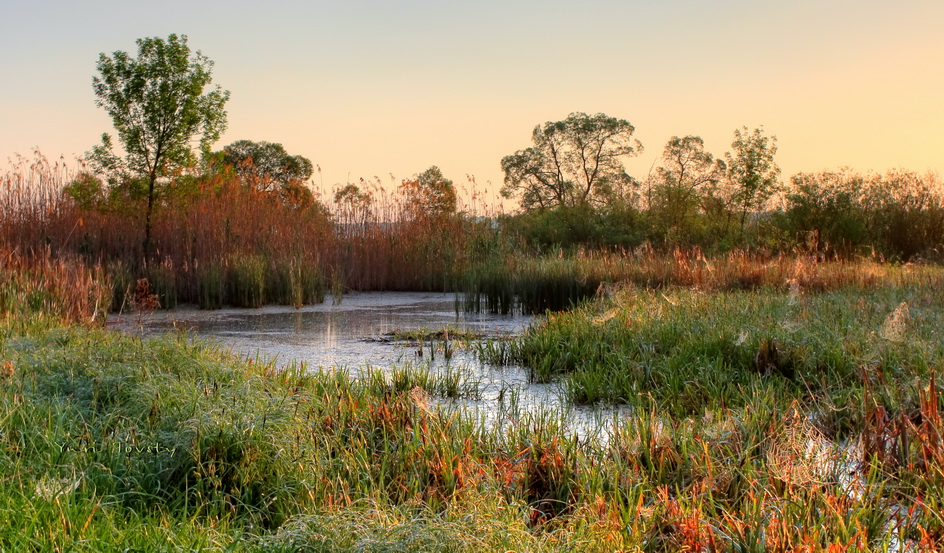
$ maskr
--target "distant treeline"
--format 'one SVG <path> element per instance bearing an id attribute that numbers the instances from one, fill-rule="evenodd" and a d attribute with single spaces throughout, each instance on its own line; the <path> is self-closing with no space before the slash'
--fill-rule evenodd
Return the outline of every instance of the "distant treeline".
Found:
<path id="1" fill-rule="evenodd" d="M 944 242 L 944 185 L 938 175 L 899 170 L 881 174 L 864 174 L 846 170 L 796 174 L 772 196 L 761 210 L 748 213 L 744 227 L 740 225 L 740 213 L 716 191 L 684 195 L 653 177 L 643 182 L 636 197 L 596 208 L 588 203 L 532 211 L 506 219 L 506 226 L 528 242 L 542 248 L 554 248 L 575 246 L 632 248 L 647 244 L 659 250 L 697 246 L 708 252 L 722 253 L 736 248 L 815 254 L 842 258 L 855 255 L 875 255 L 888 260 L 940 259 Z"/>
<path id="2" fill-rule="evenodd" d="M 764 209 L 743 214 L 715 189 L 681 196 L 664 182 L 652 178 L 636 186 L 637 192 L 606 204 L 579 203 L 510 214 L 462 211 L 452 183 L 433 168 L 389 191 L 367 181 L 338 188 L 330 198 L 315 197 L 305 186 L 265 187 L 229 169 L 195 171 L 162 183 L 152 222 L 152 256 L 145 258 L 142 251 L 144 195 L 132 183 L 110 188 L 90 174 L 39 158 L 33 164 L 22 164 L 2 177 L 0 185 L 0 251 L 6 261 L 73 259 L 101 269 L 113 291 L 112 309 L 194 303 L 206 308 L 271 304 L 300 305 L 321 302 L 330 291 L 338 298 L 347 290 L 489 291 L 499 295 L 488 308 L 505 310 L 516 295 L 533 295 L 531 309 L 559 308 L 593 292 L 598 282 L 613 280 L 599 271 L 577 290 L 563 277 L 587 273 L 546 263 L 524 264 L 524 259 L 581 252 L 580 266 L 606 256 L 634 255 L 643 249 L 654 267 L 651 253 L 696 250 L 710 256 L 734 251 L 843 258 L 860 254 L 888 260 L 939 259 L 944 238 L 944 195 L 939 177 L 900 171 L 868 176 L 849 171 L 799 174 L 769 198 Z M 558 299 L 541 296 L 553 283 Z"/>

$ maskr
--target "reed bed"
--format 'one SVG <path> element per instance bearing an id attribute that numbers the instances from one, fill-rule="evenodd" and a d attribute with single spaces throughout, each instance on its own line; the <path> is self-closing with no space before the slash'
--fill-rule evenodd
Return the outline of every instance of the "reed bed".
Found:
<path id="1" fill-rule="evenodd" d="M 90 268 L 78 259 L 54 259 L 48 254 L 34 257 L 28 261 L 13 253 L 0 251 L 0 317 L 7 321 L 25 321 L 32 317 L 47 318 L 78 323 L 103 324 L 111 303 L 111 289 L 104 272 L 99 266 Z"/>
<path id="2" fill-rule="evenodd" d="M 181 174 L 163 188 L 151 230 L 155 256 L 145 264 L 141 257 L 143 200 L 124 188 L 100 189 L 81 164 L 68 165 L 63 159 L 51 161 L 37 154 L 33 161 L 21 159 L 0 180 L 0 249 L 27 262 L 45 257 L 83 260 L 90 269 L 101 270 L 113 289 L 112 309 L 140 307 L 142 296 L 153 296 L 158 307 L 171 308 L 185 302 L 211 309 L 227 305 L 251 307 L 267 304 L 301 305 L 322 302 L 329 290 L 338 301 L 346 290 L 457 291 L 460 309 L 472 311 L 541 313 L 568 309 L 595 295 L 602 287 L 629 282 L 644 288 L 683 286 L 706 290 L 784 289 L 793 283 L 805 289 L 830 290 L 846 286 L 875 287 L 895 272 L 875 259 L 828 260 L 795 252 L 736 251 L 705 256 L 699 248 L 656 250 L 648 246 L 619 250 L 574 250 L 539 256 L 498 224 L 500 212 L 487 206 L 471 180 L 462 212 L 454 214 L 417 214 L 407 190 L 374 179 L 313 195 L 308 201 L 292 201 L 245 185 L 231 173 Z M 146 278 L 146 295 L 137 284 Z"/>
<path id="3" fill-rule="evenodd" d="M 51 161 L 37 153 L 33 162 L 22 158 L 0 180 L 0 248 L 28 260 L 34 255 L 83 259 L 89 267 L 102 266 L 114 287 L 113 307 L 132 307 L 138 281 L 145 278 L 160 307 L 171 308 L 180 303 L 194 303 L 208 309 L 228 305 L 252 307 L 267 304 L 301 305 L 322 302 L 328 289 L 338 297 L 346 290 L 449 290 L 465 257 L 465 244 L 488 226 L 474 218 L 475 213 L 428 215 L 411 211 L 407 191 L 385 192 L 378 183 L 362 182 L 364 197 L 371 200 L 353 212 L 345 200 L 315 197 L 295 202 L 245 185 L 230 173 L 182 174 L 163 187 L 153 219 L 152 238 L 155 256 L 145 262 L 142 257 L 144 201 L 130 188 L 103 189 L 81 164 L 68 165 L 64 160 Z M 480 201 L 473 190 L 470 210 Z"/>
<path id="4" fill-rule="evenodd" d="M 495 256 L 487 261 L 474 264 L 464 271 L 457 289 L 461 293 L 458 304 L 466 311 L 509 314 L 516 311 L 531 314 L 567 310 L 611 288 L 629 285 L 645 289 L 680 287 L 706 291 L 764 290 L 784 291 L 795 287 L 812 293 L 850 288 L 865 289 L 887 286 L 935 272 L 935 266 L 913 264 L 905 267 L 867 258 L 825 261 L 815 257 L 791 254 L 738 251 L 706 257 L 698 248 L 661 252 L 645 247 L 630 251 L 583 251 L 551 257 Z"/>

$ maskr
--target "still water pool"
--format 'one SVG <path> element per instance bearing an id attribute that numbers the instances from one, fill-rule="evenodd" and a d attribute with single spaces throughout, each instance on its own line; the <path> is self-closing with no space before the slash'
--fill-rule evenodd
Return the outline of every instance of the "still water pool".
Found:
<path id="1" fill-rule="evenodd" d="M 604 432 L 605 422 L 620 414 L 618 410 L 569 407 L 561 398 L 557 385 L 531 383 L 526 368 L 512 366 L 496 367 L 479 362 L 475 352 L 475 341 L 451 340 L 452 357 L 446 359 L 441 341 L 435 345 L 431 356 L 428 341 L 423 348 L 416 340 L 401 338 L 406 332 L 447 330 L 457 335 L 470 334 L 482 339 L 510 339 L 536 321 L 535 317 L 457 313 L 455 295 L 438 293 L 381 293 L 347 293 L 337 305 L 329 295 L 325 303 L 298 309 L 274 306 L 257 309 L 230 309 L 207 311 L 186 308 L 143 315 L 135 314 L 112 317 L 112 325 L 119 330 L 145 334 L 186 331 L 197 337 L 208 338 L 244 356 L 261 357 L 283 366 L 293 363 L 303 363 L 311 370 L 344 370 L 356 378 L 363 378 L 368 371 L 390 372 L 409 365 L 422 367 L 435 374 L 459 373 L 478 390 L 474 397 L 455 400 L 433 399 L 440 407 L 469 412 L 491 424 L 503 424 L 503 417 L 559 415 L 581 434 Z"/>

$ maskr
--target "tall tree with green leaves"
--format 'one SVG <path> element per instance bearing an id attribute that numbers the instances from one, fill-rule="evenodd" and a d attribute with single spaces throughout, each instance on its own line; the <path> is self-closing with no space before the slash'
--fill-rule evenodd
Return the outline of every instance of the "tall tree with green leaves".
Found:
<path id="1" fill-rule="evenodd" d="M 195 139 L 201 151 L 208 152 L 211 144 L 219 139 L 226 126 L 226 113 L 224 106 L 230 95 L 218 85 L 207 93 L 203 90 L 211 84 L 213 63 L 199 51 L 191 52 L 185 35 L 170 34 L 166 39 L 155 37 L 136 40 L 138 51 L 136 58 L 123 51 L 116 51 L 111 56 L 101 53 L 97 64 L 98 76 L 92 77 L 97 106 L 105 109 L 111 117 L 124 153 L 124 159 L 113 153 L 111 137 L 106 133 L 102 135 L 102 143 L 93 149 L 90 156 L 93 162 L 114 181 L 132 179 L 142 179 L 147 187 L 143 257 L 145 265 L 151 256 L 151 226 L 157 186 L 179 169 L 192 165 L 197 159 L 192 145 Z"/>
<path id="2" fill-rule="evenodd" d="M 662 158 L 664 165 L 657 168 L 656 173 L 659 184 L 659 193 L 661 201 L 671 204 L 673 212 L 678 213 L 694 208 L 698 210 L 702 197 L 712 193 L 722 180 L 726 167 L 723 161 L 714 159 L 711 153 L 705 150 L 703 140 L 697 136 L 687 136 L 683 137 L 673 136 L 665 146 Z"/>
<path id="3" fill-rule="evenodd" d="M 731 202 L 740 212 L 740 232 L 743 233 L 748 211 L 758 211 L 776 191 L 779 184 L 780 170 L 773 158 L 777 151 L 777 140 L 775 136 L 769 137 L 765 135 L 762 128 L 757 128 L 750 132 L 746 126 L 735 131 L 735 139 L 732 144 L 733 151 L 726 154 L 728 180 L 732 188 Z"/>
<path id="4" fill-rule="evenodd" d="M 564 120 L 536 126 L 532 135 L 533 146 L 502 158 L 501 165 L 505 175 L 501 194 L 507 198 L 516 197 L 524 210 L 589 205 L 605 205 L 614 199 L 621 197 L 635 181 L 626 173 L 623 161 L 642 152 L 642 144 L 632 136 L 635 129 L 630 122 L 603 114 L 572 113 Z"/>
<path id="5" fill-rule="evenodd" d="M 662 158 L 664 162 L 649 179 L 649 208 L 655 222 L 666 234 L 667 240 L 670 229 L 676 235 L 672 239 L 693 239 L 691 235 L 699 212 L 707 210 L 725 174 L 725 163 L 721 160 L 716 160 L 711 153 L 705 150 L 702 138 L 697 136 L 673 136 L 665 146 Z"/>

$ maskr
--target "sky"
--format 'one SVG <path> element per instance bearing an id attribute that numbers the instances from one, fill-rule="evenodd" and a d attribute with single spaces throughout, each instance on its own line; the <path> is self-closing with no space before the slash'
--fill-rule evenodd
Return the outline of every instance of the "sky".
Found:
<path id="1" fill-rule="evenodd" d="M 480 191 L 494 193 L 502 183 L 501 158 L 529 146 L 535 125 L 564 119 L 571 112 L 602 113 L 630 121 L 646 150 L 628 164 L 629 173 L 641 179 L 659 162 L 665 143 L 673 136 L 698 135 L 717 157 L 729 150 L 735 128 L 760 126 L 779 141 L 776 160 L 784 175 L 849 167 L 864 172 L 897 168 L 944 173 L 944 0 L 801 0 L 581 0 L 475 0 L 198 1 L 68 0 L 1 0 L 0 13 L 0 168 L 17 154 L 30 157 L 37 147 L 46 157 L 75 159 L 97 143 L 102 132 L 114 133 L 108 115 L 96 105 L 91 83 L 99 53 L 136 52 L 136 38 L 186 34 L 191 47 L 214 61 L 214 82 L 229 90 L 228 127 L 217 147 L 242 139 L 277 142 L 321 167 L 314 184 L 326 187 L 376 177 L 393 184 L 435 165 L 459 185 L 473 175 Z"/>

